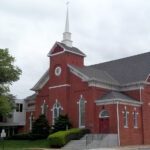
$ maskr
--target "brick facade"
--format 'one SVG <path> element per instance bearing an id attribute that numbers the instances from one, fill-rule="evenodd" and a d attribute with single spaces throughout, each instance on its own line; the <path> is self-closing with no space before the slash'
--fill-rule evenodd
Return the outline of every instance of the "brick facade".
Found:
<path id="1" fill-rule="evenodd" d="M 79 126 L 79 106 L 78 102 L 79 102 L 81 95 L 85 99 L 86 103 L 85 104 L 85 127 L 90 129 L 94 133 L 100 133 L 100 113 L 104 108 L 109 114 L 109 133 L 113 133 L 118 134 L 119 130 L 120 145 L 148 144 L 150 144 L 150 121 L 149 117 L 150 111 L 150 86 L 144 86 L 141 91 L 139 87 L 132 90 L 126 90 L 121 92 L 138 102 L 144 102 L 140 106 L 134 103 L 125 103 L 118 101 L 118 109 L 119 115 L 118 113 L 119 118 L 117 118 L 117 103 L 107 103 L 100 105 L 96 104 L 95 100 L 103 96 L 111 90 L 111 89 L 103 87 L 89 86 L 88 82 L 84 81 L 77 75 L 71 72 L 68 66 L 68 64 L 80 67 L 80 68 L 84 67 L 84 57 L 79 55 L 67 52 L 63 52 L 63 50 L 60 46 L 56 46 L 52 53 L 53 54 L 61 53 L 57 55 L 50 56 L 50 62 L 49 79 L 45 85 L 41 89 L 37 91 L 38 93 L 36 97 L 35 111 L 33 113 L 35 120 L 42 112 L 42 106 L 45 100 L 47 106 L 47 118 L 50 124 L 52 124 L 52 111 L 54 103 L 57 101 L 61 104 L 62 108 L 61 114 L 68 114 L 70 119 L 73 124 L 73 127 L 78 128 Z M 124 127 L 123 113 L 125 106 L 128 113 L 128 127 Z M 29 116 L 32 112 L 27 112 L 26 117 L 26 125 L 24 131 L 29 131 Z M 135 109 L 138 114 L 137 117 L 137 128 L 134 127 L 134 119 L 133 112 Z M 56 76 L 54 72 L 57 66 L 61 67 L 62 71 L 60 76 Z M 117 126 L 119 122 L 119 127 Z"/>

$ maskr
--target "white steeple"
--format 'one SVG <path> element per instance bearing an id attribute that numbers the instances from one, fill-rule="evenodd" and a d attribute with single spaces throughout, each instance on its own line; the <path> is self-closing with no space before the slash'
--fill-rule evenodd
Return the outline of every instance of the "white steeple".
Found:
<path id="1" fill-rule="evenodd" d="M 65 30 L 63 34 L 63 38 L 62 43 L 63 43 L 68 46 L 71 47 L 72 47 L 71 34 L 69 31 L 69 11 L 68 6 L 69 2 L 67 2 L 67 8 L 66 19 Z"/>

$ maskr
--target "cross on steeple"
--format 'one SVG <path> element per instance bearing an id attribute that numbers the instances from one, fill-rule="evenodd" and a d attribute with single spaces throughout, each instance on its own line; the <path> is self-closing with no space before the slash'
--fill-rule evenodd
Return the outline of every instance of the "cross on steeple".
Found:
<path id="1" fill-rule="evenodd" d="M 68 46 L 71 47 L 72 47 L 71 34 L 69 31 L 69 11 L 68 4 L 69 6 L 69 1 L 67 1 L 66 4 L 67 8 L 66 19 L 65 30 L 63 34 L 63 38 L 62 43 L 63 43 Z"/>

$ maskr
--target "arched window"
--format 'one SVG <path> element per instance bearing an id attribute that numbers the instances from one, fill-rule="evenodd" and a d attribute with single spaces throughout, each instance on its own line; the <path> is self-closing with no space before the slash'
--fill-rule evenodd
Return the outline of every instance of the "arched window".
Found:
<path id="1" fill-rule="evenodd" d="M 138 112 L 136 111 L 136 107 L 133 112 L 134 125 L 134 128 L 137 128 L 138 127 L 137 118 Z"/>
<path id="2" fill-rule="evenodd" d="M 47 111 L 47 105 L 45 99 L 44 102 L 42 106 L 41 105 L 42 109 L 42 115 L 43 113 L 46 117 Z"/>
<path id="3" fill-rule="evenodd" d="M 32 130 L 33 118 L 33 114 L 31 112 L 30 116 L 29 121 L 30 119 L 30 130 Z"/>
<path id="4" fill-rule="evenodd" d="M 54 125 L 55 121 L 59 116 L 61 114 L 61 110 L 63 110 L 63 109 L 58 101 L 56 100 L 55 104 L 53 105 L 52 112 L 52 120 Z"/>
<path id="5" fill-rule="evenodd" d="M 126 107 L 125 105 L 124 111 L 121 113 L 123 113 L 123 117 L 124 127 L 127 128 L 128 126 L 128 113 L 130 112 L 127 112 Z"/>
<path id="6" fill-rule="evenodd" d="M 108 118 L 109 116 L 109 114 L 107 110 L 103 109 L 100 113 L 99 116 L 99 118 Z"/>
<path id="7" fill-rule="evenodd" d="M 85 105 L 86 101 L 84 99 L 82 95 L 81 96 L 79 102 L 78 101 L 79 107 L 79 126 L 80 128 L 84 128 L 85 126 Z"/>

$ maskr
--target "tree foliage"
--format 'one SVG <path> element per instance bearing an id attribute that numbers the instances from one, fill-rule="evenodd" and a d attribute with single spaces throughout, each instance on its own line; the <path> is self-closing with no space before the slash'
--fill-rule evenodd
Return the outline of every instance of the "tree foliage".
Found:
<path id="1" fill-rule="evenodd" d="M 10 92 L 9 87 L 14 82 L 18 80 L 21 73 L 21 71 L 18 67 L 14 65 L 15 59 L 14 57 L 10 55 L 8 49 L 0 49 L 0 115 L 5 116 L 7 116 L 9 112 L 13 109 L 15 105 L 14 101 L 15 97 L 11 94 L 8 92 Z"/>
<path id="2" fill-rule="evenodd" d="M 49 136 L 50 127 L 45 115 L 41 115 L 37 118 L 38 119 L 34 121 L 33 124 L 32 128 L 31 135 L 33 138 L 34 139 L 47 138 L 48 134 Z"/>
<path id="3" fill-rule="evenodd" d="M 60 115 L 59 116 L 55 121 L 54 126 L 53 124 L 54 132 L 60 131 L 63 131 L 67 129 L 70 129 L 72 127 L 72 123 L 71 123 L 67 114 L 63 115 L 62 114 Z"/>

